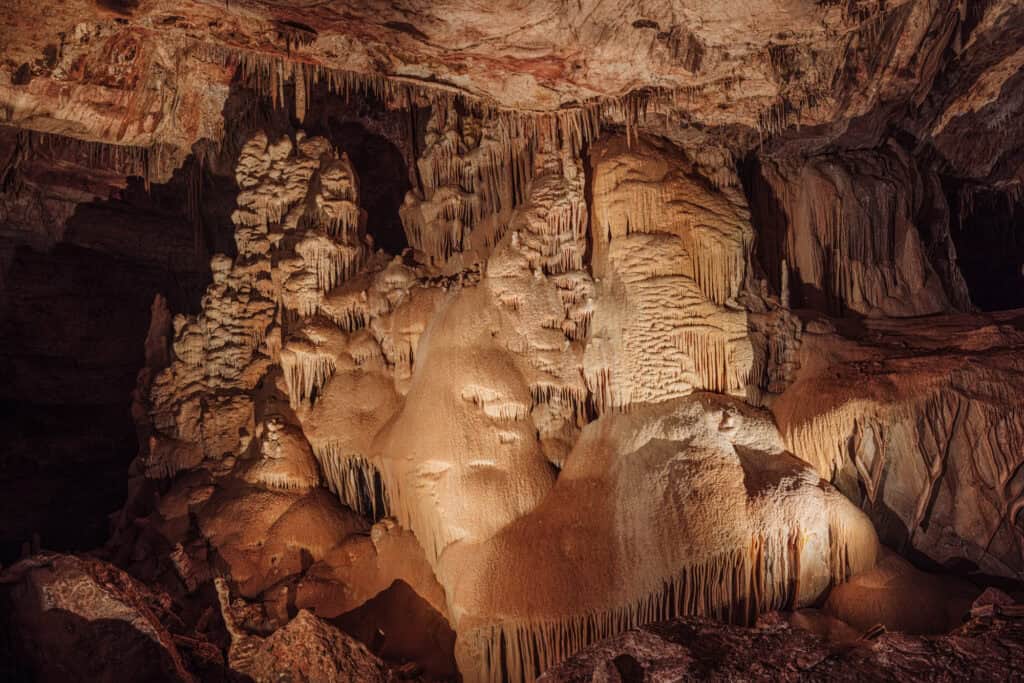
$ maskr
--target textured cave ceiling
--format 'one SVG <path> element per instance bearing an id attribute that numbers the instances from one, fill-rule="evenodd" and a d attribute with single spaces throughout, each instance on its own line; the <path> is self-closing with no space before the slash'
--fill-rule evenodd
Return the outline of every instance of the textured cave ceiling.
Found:
<path id="1" fill-rule="evenodd" d="M 92 2 L 77 0 L 56 4 L 15 0 L 5 4 L 0 39 L 5 46 L 0 92 L 0 113 L 7 124 L 97 141 L 145 147 L 167 146 L 169 154 L 184 154 L 199 137 L 217 138 L 223 124 L 218 115 L 236 62 L 245 62 L 273 71 L 326 69 L 410 86 L 393 94 L 399 106 L 409 94 L 447 92 L 487 106 L 522 112 L 552 112 L 586 106 L 604 106 L 610 118 L 637 119 L 637 109 L 650 113 L 643 125 L 688 145 L 719 147 L 738 157 L 774 136 L 774 145 L 817 151 L 831 144 L 868 145 L 893 129 L 908 135 L 959 176 L 989 183 L 1014 181 L 1020 171 L 1018 130 L 1006 124 L 1019 114 L 1024 9 L 1013 1 L 943 2 L 812 1 L 720 2 L 362 2 Z M 967 130 L 976 144 L 964 144 Z"/>

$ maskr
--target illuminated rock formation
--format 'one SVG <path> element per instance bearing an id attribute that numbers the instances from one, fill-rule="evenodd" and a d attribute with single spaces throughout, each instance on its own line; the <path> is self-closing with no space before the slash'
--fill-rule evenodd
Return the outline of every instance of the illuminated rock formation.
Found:
<path id="1" fill-rule="evenodd" d="M 592 150 L 594 194 L 595 198 L 592 231 L 594 277 L 600 280 L 599 301 L 585 360 L 586 377 L 601 410 L 670 399 L 701 389 L 745 395 L 753 360 L 745 311 L 737 302 L 745 277 L 752 235 L 744 200 L 738 191 L 717 191 L 707 180 L 687 171 L 684 159 L 645 148 L 630 150 L 620 141 Z"/>
<path id="2" fill-rule="evenodd" d="M 216 584 L 222 617 L 231 640 L 228 657 L 231 669 L 259 682 L 278 681 L 281 677 L 312 683 L 344 683 L 352 681 L 382 682 L 391 679 L 384 664 L 362 645 L 324 621 L 303 610 L 284 626 L 265 638 L 247 633 L 236 608 L 231 602 L 229 590 L 224 581 L 218 578 Z"/>
<path id="3" fill-rule="evenodd" d="M 473 680 L 530 679 L 589 642 L 638 624 L 689 613 L 743 619 L 777 606 L 809 604 L 832 583 L 873 565 L 877 540 L 868 520 L 836 491 L 824 486 L 802 463 L 784 452 L 769 419 L 732 401 L 704 393 L 686 398 L 604 416 L 585 428 L 550 493 L 540 505 L 484 542 L 453 544 L 439 560 L 439 576 L 446 585 L 459 639 L 459 662 L 464 675 Z"/>
<path id="4" fill-rule="evenodd" d="M 777 166 L 769 162 L 764 168 L 765 179 L 781 210 L 771 234 L 765 234 L 765 255 L 773 259 L 781 277 L 787 279 L 799 306 L 840 314 L 850 312 L 871 316 L 905 317 L 943 312 L 968 301 L 966 286 L 957 270 L 949 270 L 949 261 L 955 261 L 947 220 L 948 213 L 937 178 L 922 175 L 904 150 L 894 143 L 877 152 L 845 154 L 840 158 L 818 157 L 804 163 L 796 162 Z M 931 244 L 923 243 L 922 234 L 930 234 Z"/>
<path id="5" fill-rule="evenodd" d="M 1019 576 L 1024 553 L 1017 515 L 1024 506 L 1024 486 L 1020 480 L 1024 431 L 1019 398 L 1022 390 L 1021 329 L 1013 324 L 1015 313 L 978 316 L 964 315 L 901 321 L 871 321 L 857 338 L 844 338 L 835 329 L 819 324 L 804 332 L 799 374 L 773 408 L 787 445 L 869 511 L 888 543 L 916 548 L 940 563 L 965 557 L 988 573 Z"/>
<path id="6" fill-rule="evenodd" d="M 210 458 L 207 442 L 155 435 L 147 472 L 156 477 L 203 465 L 219 480 L 195 511 L 201 536 L 215 549 L 242 595 L 257 599 L 285 577 L 303 573 L 300 556 L 315 562 L 297 588 L 297 602 L 329 616 L 353 609 L 400 578 L 447 616 L 456 632 L 458 665 L 468 680 L 529 679 L 591 641 L 645 621 L 691 613 L 746 619 L 768 609 L 809 603 L 846 577 L 873 565 L 877 540 L 865 516 L 787 452 L 769 419 L 738 401 L 692 391 L 710 388 L 746 396 L 754 355 L 741 298 L 752 239 L 743 198 L 734 190 L 718 190 L 697 173 L 672 170 L 678 158 L 646 143 L 634 150 L 615 140 L 592 151 L 597 193 L 589 237 L 582 167 L 572 149 L 538 140 L 529 174 L 495 172 L 492 182 L 500 191 L 525 181 L 522 198 L 506 211 L 508 226 L 481 265 L 454 278 L 442 274 L 467 254 L 447 247 L 429 254 L 435 266 L 363 256 L 325 278 L 314 275 L 328 259 L 299 252 L 310 234 L 341 250 L 360 223 L 317 234 L 310 213 L 313 178 L 338 168 L 316 139 L 270 144 L 260 133 L 244 146 L 239 163 L 240 205 L 234 216 L 240 257 L 218 266 L 214 287 L 228 287 L 237 272 L 261 274 L 252 288 L 263 295 L 240 301 L 266 314 L 246 314 L 247 343 L 228 347 L 196 332 L 225 302 L 210 295 L 198 321 L 178 325 L 171 377 L 179 366 L 203 368 L 220 381 L 223 349 L 233 348 L 232 403 L 219 393 L 216 412 L 193 415 L 199 434 L 222 435 L 243 416 L 264 415 L 245 443 L 216 442 L 228 459 Z M 374 518 L 391 514 L 405 530 L 400 550 L 375 528 L 372 547 L 350 536 L 361 528 L 325 503 L 313 455 L 327 485 L 346 506 Z M 255 402 L 261 393 L 247 373 L 278 376 L 302 432 Z M 465 226 L 469 242 L 486 225 L 477 219 Z M 156 407 L 168 394 L 158 378 L 152 391 Z M 593 251 L 593 278 L 583 267 L 588 244 Z M 421 218 L 405 216 L 412 243 Z M 426 556 L 417 567 L 417 540 Z"/>
<path id="7" fill-rule="evenodd" d="M 508 134 L 499 120 L 488 134 L 451 112 L 432 115 L 420 169 L 428 195 L 411 192 L 401 213 L 413 251 L 398 257 L 369 252 L 353 167 L 318 137 L 272 142 L 259 132 L 241 149 L 236 176 L 241 190 L 233 218 L 239 256 L 213 260 L 214 279 L 199 318 L 175 320 L 174 361 L 151 384 L 153 433 L 145 470 L 154 478 L 203 467 L 213 475 L 213 486 L 187 494 L 198 528 L 240 593 L 273 611 L 272 587 L 292 576 L 297 603 L 324 616 L 344 615 L 402 580 L 449 620 L 457 635 L 456 658 L 467 680 L 530 680 L 582 646 L 640 623 L 694 613 L 745 620 L 767 610 L 813 604 L 834 585 L 873 566 L 878 542 L 867 515 L 818 478 L 832 479 L 855 500 L 858 475 L 868 490 L 867 514 L 882 500 L 898 515 L 919 515 L 935 498 L 935 466 L 907 513 L 906 476 L 876 502 L 882 443 L 891 444 L 894 417 L 932 414 L 829 391 L 814 375 L 817 368 L 871 354 L 795 317 L 786 275 L 780 297 L 754 281 L 750 215 L 743 195 L 728 183 L 713 183 L 685 156 L 658 142 L 613 137 L 590 145 L 588 171 L 570 142 L 542 134 L 511 146 L 484 139 Z M 869 277 L 845 303 L 906 301 L 899 292 L 873 289 Z M 929 270 L 934 296 L 916 282 L 898 285 L 943 308 L 949 306 L 937 275 Z M 345 506 L 378 523 L 368 543 L 365 524 L 327 499 L 322 483 Z M 981 554 L 1013 567 L 1012 546 L 991 545 Z M 928 401 L 929 383 L 915 379 L 905 401 Z M 448 187 L 458 199 L 456 209 L 429 209 Z M 770 415 L 750 408 L 742 400 L 770 404 L 784 431 L 778 433 Z M 185 542 L 178 564 L 202 579 Z M 792 401 L 811 381 L 821 402 Z M 891 262 L 869 249 L 856 258 L 882 267 Z M 784 251 L 801 283 L 801 255 Z"/>

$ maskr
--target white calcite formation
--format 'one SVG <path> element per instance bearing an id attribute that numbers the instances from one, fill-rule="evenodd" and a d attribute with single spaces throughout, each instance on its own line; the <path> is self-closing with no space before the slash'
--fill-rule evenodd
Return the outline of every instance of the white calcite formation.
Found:
<path id="1" fill-rule="evenodd" d="M 210 261 L 213 280 L 204 297 L 202 314 L 194 318 L 175 317 L 173 347 L 175 361 L 153 379 L 149 405 L 155 430 L 144 466 L 154 476 L 169 476 L 207 460 L 228 462 L 247 451 L 256 431 L 253 391 L 272 365 L 280 362 L 282 328 L 287 322 L 316 313 L 326 292 L 355 272 L 369 252 L 364 240 L 365 216 L 357 206 L 357 181 L 348 159 L 337 155 L 324 138 L 304 138 L 270 141 L 262 133 L 249 140 L 241 151 L 236 172 L 240 192 L 233 218 L 238 255 L 234 258 L 218 254 Z"/>
<path id="2" fill-rule="evenodd" d="M 594 277 L 599 280 L 598 304 L 584 363 L 586 378 L 600 410 L 620 409 L 636 403 L 656 402 L 683 396 L 699 388 L 745 396 L 754 358 L 745 310 L 737 301 L 745 280 L 752 233 L 743 197 L 736 189 L 716 190 L 707 180 L 688 170 L 683 158 L 642 145 L 630 150 L 621 140 L 595 146 L 591 153 L 595 199 L 592 224 Z"/>
<path id="3" fill-rule="evenodd" d="M 412 250 L 395 258 L 368 249 L 354 170 L 321 139 L 254 137 L 243 147 L 237 170 L 236 258 L 215 257 L 215 277 L 198 318 L 175 320 L 174 361 L 157 376 L 149 393 L 154 436 L 143 462 L 150 477 L 207 471 L 163 507 L 164 528 L 189 509 L 239 592 L 271 614 L 280 600 L 271 589 L 287 576 L 306 575 L 297 586 L 297 604 L 329 617 L 353 609 L 400 578 L 444 615 L 457 633 L 456 657 L 466 680 L 528 680 L 592 641 L 646 621 L 691 613 L 750 618 L 763 610 L 814 602 L 833 584 L 873 565 L 878 541 L 867 517 L 787 450 L 769 415 L 747 405 L 783 391 L 793 377 L 801 327 L 777 299 L 750 286 L 751 227 L 745 201 L 735 187 L 718 187 L 678 153 L 649 141 L 612 138 L 591 144 L 589 170 L 576 143 L 553 130 L 511 133 L 504 122 L 448 112 L 434 113 L 420 166 L 424 189 L 412 191 L 401 212 Z M 358 540 L 362 525 L 340 503 L 370 519 L 388 518 L 368 543 Z M 186 541 L 177 562 L 196 574 Z"/>

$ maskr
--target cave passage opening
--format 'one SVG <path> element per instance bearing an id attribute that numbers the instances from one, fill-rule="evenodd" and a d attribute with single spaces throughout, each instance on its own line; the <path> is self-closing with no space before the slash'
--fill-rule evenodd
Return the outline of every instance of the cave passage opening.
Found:
<path id="1" fill-rule="evenodd" d="M 374 246 L 394 255 L 398 255 L 409 246 L 399 213 L 406 194 L 411 187 L 408 176 L 406 161 L 397 147 L 385 137 L 372 133 L 357 121 L 339 120 L 332 117 L 329 121 L 327 137 L 349 157 L 359 179 L 359 204 L 367 213 L 367 233 L 373 238 Z"/>
<path id="2" fill-rule="evenodd" d="M 8 251 L 0 291 L 0 426 L 10 439 L 0 461 L 0 560 L 4 565 L 20 557 L 25 542 L 36 542 L 50 551 L 83 551 L 103 545 L 109 535 L 109 516 L 123 505 L 128 491 L 128 469 L 139 447 L 131 410 L 131 394 L 144 361 L 144 345 L 155 295 L 162 294 L 174 312 L 198 313 L 203 292 L 210 280 L 209 253 L 220 245 L 218 224 L 228 221 L 232 206 L 221 206 L 215 189 L 210 189 L 202 216 L 203 233 L 189 209 L 197 182 L 204 182 L 197 159 L 190 156 L 166 183 L 149 183 L 126 167 L 105 167 L 97 154 L 90 160 L 82 143 L 51 135 L 48 144 L 32 146 L 17 168 L 9 198 L 46 207 L 50 213 L 36 217 L 38 224 L 20 224 L 8 213 Z"/>
<path id="3" fill-rule="evenodd" d="M 959 211 L 959 220 L 954 217 L 951 231 L 957 252 L 958 264 L 966 282 L 972 302 L 983 311 L 999 311 L 1024 307 L 1024 198 L 1005 192 L 989 190 L 970 192 L 961 191 L 956 200 Z"/>
<path id="4" fill-rule="evenodd" d="M 324 137 L 340 152 L 347 155 L 359 180 L 359 205 L 367 214 L 366 230 L 376 248 L 398 256 L 409 246 L 399 213 L 407 192 L 412 189 L 416 176 L 415 161 L 416 109 L 389 108 L 383 100 L 371 94 L 360 93 L 340 94 L 329 90 L 326 84 L 319 84 L 308 91 L 305 111 L 301 120 L 294 114 L 294 85 L 286 85 L 284 102 L 278 105 L 243 82 L 236 82 L 225 110 L 225 121 L 233 121 L 232 111 L 262 111 L 255 119 L 247 114 L 249 120 L 233 136 L 243 141 L 255 128 L 263 128 L 269 136 L 294 135 L 301 130 L 307 135 Z"/>

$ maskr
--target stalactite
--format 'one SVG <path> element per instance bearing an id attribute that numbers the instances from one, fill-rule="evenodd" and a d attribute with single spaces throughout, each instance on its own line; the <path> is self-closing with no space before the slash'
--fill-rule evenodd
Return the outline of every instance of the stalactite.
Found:
<path id="1" fill-rule="evenodd" d="M 746 270 L 746 254 L 750 252 L 747 246 L 708 235 L 706 230 L 696 231 L 694 247 L 689 250 L 694 279 L 704 294 L 712 301 L 720 305 L 724 304 L 737 296 Z"/>
<path id="2" fill-rule="evenodd" d="M 858 429 L 865 429 L 864 425 L 870 425 L 875 429 L 883 427 L 887 420 L 897 418 L 897 414 L 888 411 L 883 416 L 873 406 L 845 404 L 838 408 L 820 413 L 812 419 L 789 425 L 784 432 L 787 448 L 813 466 L 824 479 L 831 479 L 836 471 L 843 463 L 851 436 Z"/>
<path id="3" fill-rule="evenodd" d="M 20 134 L 25 156 L 43 156 L 53 159 L 66 160 L 92 169 L 107 170 L 126 176 L 137 176 L 146 179 L 150 177 L 150 148 L 138 146 L 122 145 L 78 139 L 58 134 L 23 130 Z"/>
<path id="4" fill-rule="evenodd" d="M 364 516 L 375 521 L 391 515 L 389 497 L 380 472 L 372 463 L 362 456 L 342 453 L 335 444 L 329 443 L 313 450 L 330 489 L 342 503 Z"/>
<path id="5" fill-rule="evenodd" d="M 799 531 L 768 536 L 755 535 L 748 547 L 723 554 L 703 562 L 683 567 L 676 574 L 663 578 L 661 588 L 604 612 L 572 615 L 561 619 L 506 621 L 460 635 L 479 645 L 478 671 L 473 672 L 473 680 L 526 682 L 590 644 L 642 624 L 667 620 L 684 615 L 699 615 L 748 624 L 760 613 L 791 606 L 798 589 L 801 555 L 805 540 Z M 861 546 L 865 541 L 849 531 L 839 519 L 830 522 L 830 573 L 835 584 L 845 580 L 853 570 L 861 568 L 857 559 L 860 552 L 874 549 Z"/>
<path id="6" fill-rule="evenodd" d="M 545 384 L 532 384 L 530 389 L 533 402 L 533 406 L 549 403 L 555 400 L 570 407 L 572 415 L 576 418 L 578 425 L 586 422 L 589 415 L 590 396 L 585 386 L 574 387 Z"/>
<path id="7" fill-rule="evenodd" d="M 503 144 L 497 148 L 507 158 L 510 145 L 517 139 L 529 140 L 530 148 L 536 148 L 541 138 L 553 141 L 556 146 L 567 146 L 575 155 L 598 135 L 603 122 L 622 121 L 632 142 L 640 125 L 652 111 L 667 112 L 678 91 L 662 88 L 646 88 L 615 97 L 597 97 L 554 111 L 524 111 L 501 107 L 493 101 L 403 77 L 375 75 L 330 68 L 301 59 L 296 55 L 267 53 L 194 41 L 189 46 L 195 57 L 227 66 L 236 65 L 244 80 L 262 95 L 270 98 L 278 108 L 286 104 L 284 87 L 287 82 L 294 83 L 295 113 L 302 120 L 313 88 L 322 82 L 330 92 L 347 97 L 368 95 L 379 99 L 396 108 L 406 107 L 412 101 L 426 101 L 437 107 L 453 111 L 458 108 L 480 118 L 496 131 L 496 139 Z M 455 178 L 454 169 L 441 163 L 433 177 Z M 521 164 L 519 170 L 527 170 L 530 164 Z"/>
<path id="8" fill-rule="evenodd" d="M 781 283 L 780 290 L 780 298 L 781 306 L 785 309 L 790 309 L 789 271 L 789 268 L 786 259 L 782 259 L 780 266 L 780 279 Z"/>
<path id="9" fill-rule="evenodd" d="M 312 398 L 326 383 L 337 369 L 336 361 L 333 357 L 310 345 L 292 341 L 280 351 L 280 361 L 292 407 L 297 407 L 303 400 Z"/>
<path id="10" fill-rule="evenodd" d="M 346 332 L 352 332 L 366 327 L 369 321 L 369 317 L 365 307 L 361 302 L 355 300 L 351 300 L 348 307 L 341 308 L 334 306 L 328 310 L 324 310 L 320 312 L 341 329 Z"/>
<path id="11" fill-rule="evenodd" d="M 718 330 L 698 329 L 685 329 L 679 336 L 679 348 L 692 359 L 702 382 L 702 387 L 718 392 L 725 392 L 742 388 L 746 382 L 736 386 L 731 376 L 727 341 Z"/>
<path id="12" fill-rule="evenodd" d="M 306 266 L 315 273 L 318 288 L 325 292 L 329 291 L 341 282 L 355 274 L 363 260 L 363 252 L 359 249 L 336 243 L 324 236 L 315 234 L 303 238 L 296 246 L 295 251 L 304 259 Z"/>

